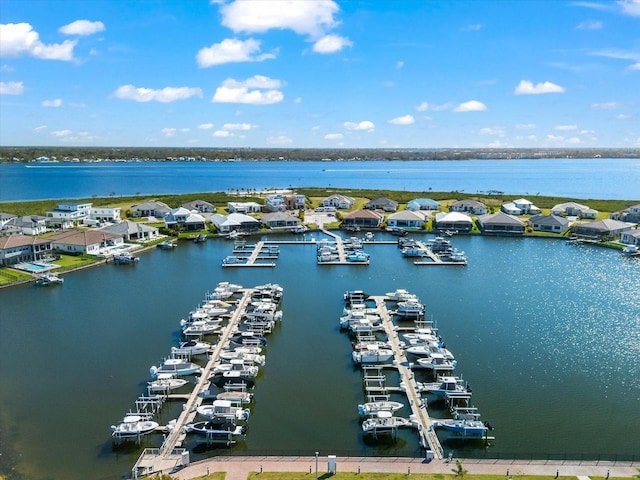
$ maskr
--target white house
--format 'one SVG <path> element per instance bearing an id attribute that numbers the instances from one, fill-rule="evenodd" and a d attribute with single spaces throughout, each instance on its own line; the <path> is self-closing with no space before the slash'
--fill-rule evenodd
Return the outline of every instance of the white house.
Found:
<path id="1" fill-rule="evenodd" d="M 132 212 L 134 216 L 143 217 L 149 217 L 151 216 L 159 218 L 163 218 L 171 212 L 171 208 L 166 204 L 162 202 L 158 201 L 149 201 L 132 207 Z"/>
<path id="2" fill-rule="evenodd" d="M 523 215 L 530 214 L 534 215 L 540 213 L 540 209 L 528 200 L 522 198 L 503 204 L 500 209 L 505 213 L 511 215 Z"/>
<path id="3" fill-rule="evenodd" d="M 235 230 L 248 232 L 260 230 L 260 222 L 256 219 L 247 215 L 239 213 L 233 213 L 226 216 L 219 214 L 213 214 L 211 217 L 211 221 L 215 226 L 219 233 L 228 233 Z"/>
<path id="4" fill-rule="evenodd" d="M 443 231 L 448 230 L 464 233 L 470 232 L 473 226 L 473 219 L 468 215 L 461 212 L 449 212 L 447 213 L 437 213 L 435 219 L 435 227 L 439 230 Z"/>
<path id="5" fill-rule="evenodd" d="M 597 211 L 592 209 L 585 205 L 580 204 L 575 202 L 567 202 L 555 205 L 551 210 L 551 214 L 559 216 L 572 216 L 589 219 L 593 219 L 597 218 Z"/>
<path id="6" fill-rule="evenodd" d="M 421 210 L 434 210 L 436 211 L 440 209 L 440 203 L 432 199 L 426 198 L 418 198 L 412 200 L 407 203 L 406 209 L 414 211 Z"/>
<path id="7" fill-rule="evenodd" d="M 536 215 L 529 218 L 529 224 L 534 231 L 561 233 L 565 231 L 569 226 L 569 221 L 565 217 L 554 215 Z"/>
<path id="8" fill-rule="evenodd" d="M 428 216 L 420 212 L 408 210 L 404 210 L 402 211 L 393 213 L 388 216 L 387 223 L 389 227 L 421 229 L 425 221 Z"/>
<path id="9" fill-rule="evenodd" d="M 55 209 L 46 212 L 46 216 L 56 219 L 70 220 L 76 222 L 77 222 L 89 217 L 91 212 L 92 203 L 85 203 L 81 204 L 71 203 L 59 203 Z"/>
<path id="10" fill-rule="evenodd" d="M 8 223 L 26 235 L 39 235 L 48 231 L 47 221 L 47 217 L 36 215 L 28 215 L 14 218 Z"/>
<path id="11" fill-rule="evenodd" d="M 339 194 L 334 194 L 322 200 L 322 207 L 333 207 L 337 209 L 348 209 L 352 208 L 355 203 L 355 199 L 351 197 L 346 196 Z"/>
<path id="12" fill-rule="evenodd" d="M 484 215 L 488 213 L 487 206 L 483 203 L 479 201 L 471 199 L 465 199 L 454 202 L 450 207 L 450 211 L 454 212 L 469 213 L 476 215 Z"/>
<path id="13" fill-rule="evenodd" d="M 183 207 L 191 211 L 199 213 L 214 213 L 216 210 L 215 206 L 208 202 L 201 200 L 192 200 L 194 201 L 187 202 L 181 205 Z"/>
<path id="14" fill-rule="evenodd" d="M 90 210 L 89 218 L 98 222 L 102 222 L 117 223 L 121 222 L 121 207 L 95 207 Z"/>
<path id="15" fill-rule="evenodd" d="M 158 228 L 138 222 L 135 222 L 128 220 L 123 221 L 123 222 L 102 228 L 100 231 L 106 232 L 122 236 L 125 241 L 148 241 L 158 237 L 159 233 Z"/>
<path id="16" fill-rule="evenodd" d="M 98 255 L 101 249 L 107 247 L 111 247 L 123 245 L 124 241 L 121 235 L 111 233 L 98 230 L 69 230 L 58 234 L 49 238 L 53 249 L 65 253 L 72 253 Z"/>
<path id="17" fill-rule="evenodd" d="M 164 219 L 166 228 L 169 228 L 177 226 L 183 226 L 188 231 L 192 231 L 203 230 L 205 227 L 205 220 L 203 216 L 193 212 L 183 207 L 179 207 L 171 211 Z"/>
<path id="18" fill-rule="evenodd" d="M 640 247 L 640 230 L 636 229 L 625 231 L 621 233 L 620 242 L 627 245 L 635 245 Z"/>
<path id="19" fill-rule="evenodd" d="M 254 213 L 258 213 L 262 211 L 262 205 L 255 202 L 227 202 L 227 209 L 229 213 L 239 213 L 243 214 Z"/>
<path id="20" fill-rule="evenodd" d="M 304 209 L 306 198 L 304 195 L 294 194 L 290 195 L 276 194 L 272 194 L 266 196 L 265 203 L 265 209 L 270 212 L 283 211 L 290 209 Z"/>

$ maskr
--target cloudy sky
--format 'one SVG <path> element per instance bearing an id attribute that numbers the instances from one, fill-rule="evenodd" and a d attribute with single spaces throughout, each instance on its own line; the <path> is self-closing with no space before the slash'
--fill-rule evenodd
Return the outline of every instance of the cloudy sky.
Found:
<path id="1" fill-rule="evenodd" d="M 561 0 L 190 0 L 186 1 L 118 0 L 0 0 L 0 145 L 157 146 L 335 148 L 550 147 L 640 147 L 640 0 L 565 1 Z"/>

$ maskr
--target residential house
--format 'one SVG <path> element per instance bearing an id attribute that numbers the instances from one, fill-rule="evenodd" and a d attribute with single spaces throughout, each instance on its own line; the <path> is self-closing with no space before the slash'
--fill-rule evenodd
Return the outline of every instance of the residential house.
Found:
<path id="1" fill-rule="evenodd" d="M 511 215 L 528 215 L 526 214 L 534 215 L 540 213 L 540 209 L 528 200 L 522 198 L 503 204 L 500 209 L 505 213 Z"/>
<path id="2" fill-rule="evenodd" d="M 150 217 L 163 218 L 171 212 L 171 208 L 163 202 L 157 201 L 149 201 L 132 207 L 132 212 L 134 216 L 139 217 Z"/>
<path id="3" fill-rule="evenodd" d="M 460 233 L 467 233 L 471 231 L 473 226 L 473 219 L 468 215 L 461 212 L 450 212 L 446 213 L 440 213 L 436 214 L 434 226 L 437 229 L 441 231 L 447 231 L 445 230 L 454 231 Z"/>
<path id="4" fill-rule="evenodd" d="M 26 235 L 39 235 L 48 231 L 49 229 L 47 225 L 47 217 L 36 215 L 29 215 L 16 217 L 9 224 L 14 227 L 22 233 Z"/>
<path id="5" fill-rule="evenodd" d="M 617 220 L 627 222 L 636 223 L 640 223 L 640 204 L 629 207 L 624 210 L 610 214 L 610 219 Z"/>
<path id="6" fill-rule="evenodd" d="M 262 215 L 261 219 L 261 223 L 271 229 L 290 229 L 298 226 L 301 224 L 301 220 L 297 217 L 286 212 L 273 212 Z"/>
<path id="7" fill-rule="evenodd" d="M 631 230 L 635 225 L 631 223 L 608 219 L 604 219 L 599 221 L 583 223 L 577 224 L 572 231 L 577 235 L 598 238 L 602 238 L 608 236 L 617 236 L 622 234 L 623 232 Z"/>
<path id="8" fill-rule="evenodd" d="M 364 209 L 375 210 L 382 210 L 388 212 L 395 212 L 398 207 L 398 202 L 394 200 L 382 197 L 370 201 L 365 205 Z"/>
<path id="9" fill-rule="evenodd" d="M 279 194 L 272 194 L 266 196 L 265 203 L 265 210 L 269 212 L 283 211 L 288 210 L 301 209 L 305 208 L 306 197 L 304 195 L 294 194 L 287 195 Z"/>
<path id="10" fill-rule="evenodd" d="M 574 202 L 566 202 L 559 204 L 555 205 L 551 210 L 551 214 L 559 216 L 566 216 L 577 217 L 587 219 L 593 219 L 597 218 L 598 211 L 591 209 L 587 206 Z"/>
<path id="11" fill-rule="evenodd" d="M 632 229 L 634 230 L 629 230 L 622 232 L 621 231 L 620 242 L 627 245 L 635 245 L 640 247 L 640 230 L 636 229 Z"/>
<path id="12" fill-rule="evenodd" d="M 551 215 L 541 215 L 536 215 L 529 218 L 529 224 L 534 231 L 561 233 L 567 230 L 569 226 L 569 220 L 564 217 L 551 214 Z"/>
<path id="13" fill-rule="evenodd" d="M 119 246 L 124 244 L 123 237 L 120 235 L 98 230 L 67 230 L 49 238 L 53 250 L 65 253 L 98 255 L 103 248 Z"/>
<path id="14" fill-rule="evenodd" d="M 476 215 L 484 215 L 488 213 L 487 206 L 483 203 L 479 201 L 471 199 L 465 199 L 454 202 L 449 208 L 450 211 L 455 212 L 468 213 Z"/>
<path id="15" fill-rule="evenodd" d="M 43 239 L 28 235 L 17 234 L 19 235 L 13 235 L 0 237 L 0 265 L 5 267 L 15 265 L 21 263 L 43 260 L 50 256 L 52 245 L 50 239 Z"/>
<path id="16" fill-rule="evenodd" d="M 5 213 L 0 213 L 0 230 L 1 228 L 2 230 L 5 225 L 10 224 L 11 220 L 16 218 L 16 215 Z"/>
<path id="17" fill-rule="evenodd" d="M 122 236 L 125 241 L 139 241 L 146 242 L 154 239 L 159 236 L 158 228 L 138 222 L 134 222 L 126 219 L 125 221 L 105 227 L 101 228 L 100 231 L 106 232 Z"/>
<path id="18" fill-rule="evenodd" d="M 260 228 L 260 222 L 256 219 L 247 215 L 239 213 L 232 213 L 226 216 L 219 214 L 214 214 L 211 216 L 211 220 L 219 233 L 229 233 L 233 231 L 240 231 L 248 233 L 258 231 Z"/>
<path id="19" fill-rule="evenodd" d="M 121 207 L 95 207 L 90 209 L 90 213 L 88 218 L 97 222 L 117 223 L 121 222 Z"/>
<path id="20" fill-rule="evenodd" d="M 205 220 L 203 216 L 193 212 L 183 207 L 174 208 L 164 219 L 166 228 L 173 228 L 177 227 L 182 228 L 187 231 L 195 231 L 204 230 L 205 226 Z"/>
<path id="21" fill-rule="evenodd" d="M 262 205 L 255 202 L 227 202 L 227 209 L 229 213 L 238 213 L 245 214 L 254 213 L 258 213 L 262 211 Z"/>
<path id="22" fill-rule="evenodd" d="M 496 235 L 514 235 L 523 234 L 525 230 L 525 224 L 514 216 L 501 212 L 483 215 L 478 217 L 477 219 L 479 227 L 483 234 Z"/>
<path id="23" fill-rule="evenodd" d="M 216 209 L 215 206 L 208 202 L 201 200 L 192 200 L 194 201 L 187 202 L 181 205 L 181 207 L 185 208 L 191 211 L 198 213 L 215 213 Z"/>
<path id="24" fill-rule="evenodd" d="M 422 229 L 427 217 L 424 213 L 408 210 L 404 210 L 389 215 L 387 221 L 387 226 L 392 227 L 414 229 Z"/>
<path id="25" fill-rule="evenodd" d="M 339 194 L 334 194 L 322 200 L 322 207 L 333 207 L 337 209 L 351 209 L 355 203 L 355 199 L 351 197 L 346 196 Z"/>
<path id="26" fill-rule="evenodd" d="M 56 220 L 65 220 L 75 222 L 80 222 L 90 216 L 92 203 L 59 203 L 55 209 L 46 212 L 46 216 Z"/>
<path id="27" fill-rule="evenodd" d="M 426 210 L 432 210 L 436 211 L 440 209 L 440 203 L 432 199 L 426 198 L 417 198 L 419 199 L 414 199 L 408 202 L 406 209 L 411 211 Z"/>
<path id="28" fill-rule="evenodd" d="M 376 228 L 381 226 L 384 220 L 384 214 L 371 210 L 356 210 L 345 215 L 342 222 L 342 227 L 355 227 Z"/>

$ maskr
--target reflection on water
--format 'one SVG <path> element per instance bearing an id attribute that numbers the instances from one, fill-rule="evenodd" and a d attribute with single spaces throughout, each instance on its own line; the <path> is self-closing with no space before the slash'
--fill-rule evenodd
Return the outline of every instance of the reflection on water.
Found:
<path id="1" fill-rule="evenodd" d="M 140 453 L 138 448 L 113 450 L 108 427 L 121 419 L 144 389 L 150 366 L 158 363 L 178 341 L 179 323 L 220 280 L 250 286 L 273 282 L 284 286 L 283 321 L 269 338 L 266 365 L 257 383 L 246 443 L 237 446 L 238 451 L 292 453 L 417 454 L 416 433 L 401 429 L 398 444 L 370 447 L 362 437 L 356 406 L 364 400 L 361 371 L 352 365 L 350 339 L 338 330 L 345 290 L 361 289 L 378 296 L 401 287 L 418 294 L 458 362 L 457 371 L 473 386 L 472 402 L 495 428 L 496 443 L 488 449 L 453 446 L 461 455 L 530 456 L 636 455 L 640 440 L 640 422 L 635 421 L 640 392 L 640 262 L 622 258 L 619 252 L 586 246 L 573 247 L 551 240 L 453 237 L 453 245 L 467 253 L 468 267 L 417 267 L 392 245 L 369 245 L 370 267 L 316 266 L 314 245 L 283 245 L 276 269 L 222 269 L 219 261 L 231 252 L 230 242 L 184 243 L 173 251 L 152 251 L 142 255 L 138 265 L 108 265 L 66 275 L 62 288 L 40 290 L 30 285 L 1 290 L 2 332 L 0 336 L 0 432 L 10 437 L 10 446 L 19 454 L 19 467 L 28 477 L 61 479 L 108 478 L 128 472 Z M 164 424 L 178 415 L 182 406 L 176 402 L 164 406 L 158 421 Z M 217 453 L 188 439 L 193 459 Z M 159 446 L 163 437 L 153 434 L 144 446 Z M 433 417 L 446 415 L 436 404 L 428 408 Z"/>

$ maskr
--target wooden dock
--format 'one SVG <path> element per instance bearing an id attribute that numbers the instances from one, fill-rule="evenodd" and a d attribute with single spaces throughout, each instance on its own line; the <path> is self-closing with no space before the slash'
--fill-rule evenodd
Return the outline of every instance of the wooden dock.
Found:
<path id="1" fill-rule="evenodd" d="M 238 258 L 244 260 L 244 261 L 236 263 L 227 263 L 223 262 L 222 266 L 226 268 L 229 267 L 274 267 L 276 266 L 275 262 L 257 262 L 260 260 L 277 259 L 279 256 L 279 251 L 278 247 L 272 244 L 266 245 L 264 241 L 260 241 L 252 245 L 247 245 L 242 242 L 237 243 L 234 247 L 233 252 L 240 255 L 234 255 Z"/>

